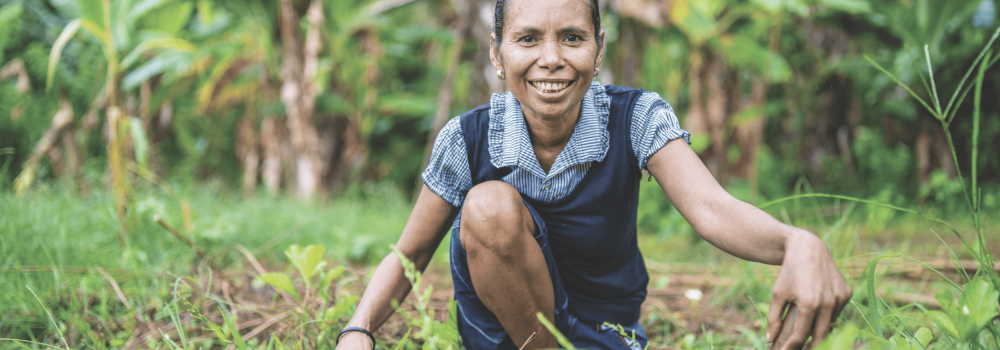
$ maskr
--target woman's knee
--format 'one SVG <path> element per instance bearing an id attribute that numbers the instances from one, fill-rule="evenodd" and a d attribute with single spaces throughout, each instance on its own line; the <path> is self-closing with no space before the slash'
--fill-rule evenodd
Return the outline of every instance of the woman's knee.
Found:
<path id="1" fill-rule="evenodd" d="M 463 204 L 460 231 L 462 244 L 467 249 L 486 249 L 502 252 L 512 251 L 516 244 L 525 237 L 531 237 L 534 226 L 534 222 L 516 189 L 506 183 L 499 181 L 490 181 L 479 184 L 469 191 Z"/>

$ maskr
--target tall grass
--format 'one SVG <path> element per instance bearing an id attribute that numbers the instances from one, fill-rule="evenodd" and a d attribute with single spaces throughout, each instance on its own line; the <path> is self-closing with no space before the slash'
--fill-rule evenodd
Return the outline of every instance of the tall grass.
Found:
<path id="1" fill-rule="evenodd" d="M 329 204 L 306 203 L 290 198 L 275 198 L 262 194 L 246 199 L 239 195 L 204 185 L 180 190 L 172 197 L 155 188 L 138 186 L 134 214 L 138 218 L 129 247 L 122 247 L 117 241 L 119 225 L 114 195 L 103 190 L 81 198 L 58 187 L 41 184 L 24 198 L 7 191 L 0 191 L 0 271 L 0 338 L 13 338 L 55 344 L 53 335 L 72 330 L 78 344 L 108 344 L 114 346 L 107 338 L 125 340 L 130 334 L 106 334 L 113 326 L 100 323 L 134 319 L 136 310 L 157 310 L 170 303 L 175 282 L 179 276 L 212 274 L 208 265 L 227 267 L 246 258 L 234 248 L 238 245 L 246 247 L 268 265 L 285 265 L 283 250 L 291 244 L 323 244 L 329 248 L 326 257 L 335 261 L 371 264 L 389 252 L 388 244 L 394 243 L 408 216 L 409 203 L 399 191 L 385 186 L 353 190 Z M 180 198 L 190 205 L 191 238 L 206 254 L 205 259 L 199 259 L 195 252 L 153 222 L 152 217 L 158 215 L 180 227 L 184 220 Z M 127 303 L 122 303 L 109 285 L 109 279 L 116 280 Z M 43 305 L 52 313 L 56 323 L 48 321 Z M 30 293 L 26 285 L 38 293 L 41 303 Z M 0 348 L 11 345 L 0 340 Z M 102 276 L 102 268 L 109 277 Z"/>

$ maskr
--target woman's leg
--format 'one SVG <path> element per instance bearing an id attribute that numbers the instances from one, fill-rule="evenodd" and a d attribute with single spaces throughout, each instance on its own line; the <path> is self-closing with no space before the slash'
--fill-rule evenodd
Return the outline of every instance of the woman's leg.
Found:
<path id="1" fill-rule="evenodd" d="M 554 337 L 537 319 L 537 313 L 541 312 L 551 323 L 554 319 L 555 304 L 552 282 L 544 255 L 534 237 L 538 229 L 531 214 L 516 189 L 504 182 L 492 181 L 479 184 L 470 190 L 463 205 L 460 223 L 460 240 L 467 254 L 468 266 L 473 286 L 482 303 L 497 317 L 505 330 L 519 348 L 535 333 L 525 349 L 554 348 L 558 346 Z"/>

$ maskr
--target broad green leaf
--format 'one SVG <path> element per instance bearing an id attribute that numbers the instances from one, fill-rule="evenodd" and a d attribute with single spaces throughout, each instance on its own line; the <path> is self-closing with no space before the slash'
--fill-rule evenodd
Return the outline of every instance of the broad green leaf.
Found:
<path id="1" fill-rule="evenodd" d="M 914 338 L 919 342 L 922 347 L 927 347 L 929 343 L 933 340 L 933 336 L 931 332 L 928 328 L 924 327 L 920 327 L 914 335 Z"/>
<path id="2" fill-rule="evenodd" d="M 203 110 L 208 107 L 209 104 L 216 89 L 216 85 L 233 64 L 237 61 L 237 56 L 227 56 L 214 66 L 209 76 L 199 90 L 198 95 L 198 109 Z"/>
<path id="3" fill-rule="evenodd" d="M 270 272 L 263 274 L 258 277 L 263 281 L 280 290 L 284 291 L 289 294 L 293 296 L 297 299 L 301 299 L 295 288 L 291 280 L 287 274 L 274 272 Z"/>
<path id="4" fill-rule="evenodd" d="M 745 34 L 730 36 L 724 36 L 717 40 L 710 41 L 714 47 L 720 50 L 726 58 L 727 63 L 766 77 L 770 82 L 779 83 L 790 81 L 792 77 L 792 71 L 785 57 L 768 49 L 755 38 Z"/>
<path id="5" fill-rule="evenodd" d="M 130 26 L 138 20 L 152 11 L 169 2 L 168 0 L 141 0 L 133 6 L 130 10 L 127 16 L 127 22 Z"/>
<path id="6" fill-rule="evenodd" d="M 127 69 L 133 64 L 137 62 L 145 51 L 156 48 L 166 49 L 184 52 L 193 52 L 196 50 L 195 46 L 186 40 L 175 38 L 166 37 L 162 38 L 157 38 L 144 41 L 138 45 L 128 54 L 122 60 L 120 66 L 121 69 Z"/>
<path id="7" fill-rule="evenodd" d="M 856 338 L 859 333 L 858 327 L 853 323 L 849 323 L 844 326 L 834 330 L 830 334 L 823 342 L 814 347 L 815 350 L 829 350 L 852 349 Z"/>
<path id="8" fill-rule="evenodd" d="M 680 28 L 689 38 L 693 42 L 697 44 L 703 42 L 715 34 L 716 28 L 716 18 L 717 12 L 720 8 L 714 1 L 690 0 L 676 0 L 672 5 L 672 9 L 670 15 L 672 22 Z"/>
<path id="9" fill-rule="evenodd" d="M 191 14 L 194 8 L 194 3 L 187 1 L 176 1 L 160 6 L 145 16 L 144 27 L 158 31 L 170 37 L 175 37 L 181 28 L 185 26 L 191 18 Z"/>
<path id="10" fill-rule="evenodd" d="M 198 18 L 201 23 L 206 24 L 213 22 L 213 18 L 214 10 L 213 12 L 212 2 L 207 0 L 197 0 L 197 12 Z"/>
<path id="11" fill-rule="evenodd" d="M 963 336 L 966 341 L 972 341 L 994 317 L 998 316 L 998 307 L 997 302 L 1000 294 L 988 280 L 981 276 L 968 283 L 959 298 L 957 307 L 953 319 L 958 318 L 962 322 L 957 322 L 959 330 L 963 332 Z"/>
<path id="12" fill-rule="evenodd" d="M 102 28 L 104 24 L 104 5 L 102 0 L 77 0 L 82 16 L 82 18 L 101 25 Z"/>
<path id="13" fill-rule="evenodd" d="M 61 57 L 63 49 L 68 42 L 75 34 L 81 26 L 81 20 L 75 20 L 68 23 L 54 43 L 50 52 L 46 82 L 46 92 L 50 91 L 54 77 L 54 72 L 57 64 Z"/>
<path id="14" fill-rule="evenodd" d="M 779 12 L 783 11 L 792 13 L 800 16 L 804 16 L 808 15 L 808 5 L 801 0 L 751 0 L 751 2 L 771 12 Z"/>
<path id="15" fill-rule="evenodd" d="M 865 0 L 820 0 L 819 4 L 828 8 L 854 14 L 860 14 L 872 12 L 871 4 Z"/>
<path id="16" fill-rule="evenodd" d="M 133 117 L 130 120 L 130 128 L 135 150 L 135 156 L 140 169 L 146 169 L 147 167 L 148 141 L 140 119 Z"/>
<path id="17" fill-rule="evenodd" d="M 954 337 L 958 339 L 962 339 L 959 331 L 951 320 L 949 316 L 943 312 L 935 310 L 927 311 L 927 316 L 929 317 L 937 323 L 939 327 L 949 333 Z"/>
<path id="18" fill-rule="evenodd" d="M 312 245 L 302 248 L 296 244 L 293 244 L 285 250 L 285 254 L 302 275 L 308 284 L 309 279 L 321 270 L 325 265 L 322 259 L 325 253 L 325 247 L 322 245 Z"/>
<path id="19" fill-rule="evenodd" d="M 130 90 L 139 86 L 142 82 L 147 80 L 154 76 L 163 73 L 167 68 L 163 58 L 161 56 L 157 56 L 142 65 L 131 71 L 122 79 L 121 88 L 124 90 Z"/>

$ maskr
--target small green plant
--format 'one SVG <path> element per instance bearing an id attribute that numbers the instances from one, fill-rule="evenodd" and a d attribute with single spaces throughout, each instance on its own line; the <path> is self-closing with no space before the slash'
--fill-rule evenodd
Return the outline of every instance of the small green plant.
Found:
<path id="1" fill-rule="evenodd" d="M 346 294 L 337 300 L 336 290 L 331 290 L 334 281 L 343 275 L 345 271 L 343 267 L 327 268 L 328 264 L 323 259 L 326 250 L 323 245 L 310 245 L 303 248 L 296 244 L 292 244 L 283 252 L 299 273 L 299 277 L 293 281 L 293 275 L 285 272 L 271 272 L 262 274 L 258 277 L 264 282 L 285 293 L 291 300 L 287 300 L 295 306 L 293 311 L 299 321 L 297 328 L 304 334 L 318 334 L 314 337 L 301 337 L 303 347 L 310 348 L 324 343 L 339 332 L 338 321 L 352 314 L 358 297 Z M 305 286 L 301 294 L 294 281 L 298 281 L 300 286 Z"/>
<path id="2" fill-rule="evenodd" d="M 408 326 L 420 328 L 412 337 L 423 341 L 422 349 L 429 350 L 455 350 L 462 349 L 461 338 L 458 332 L 457 323 L 457 302 L 452 299 L 448 300 L 448 308 L 449 314 L 447 320 L 443 323 L 435 319 L 435 310 L 429 307 L 433 286 L 429 285 L 421 291 L 422 276 L 413 262 L 406 258 L 395 246 L 389 246 L 399 258 L 404 269 L 404 274 L 412 285 L 416 300 L 412 303 L 417 312 L 416 316 L 404 312 L 400 314 L 407 320 Z M 400 346 L 406 341 L 406 337 L 400 342 Z"/>
<path id="3" fill-rule="evenodd" d="M 997 302 L 1000 294 L 984 277 L 978 277 L 966 284 L 956 303 L 955 297 L 949 290 L 934 296 L 941 306 L 941 311 L 933 310 L 926 313 L 933 319 L 942 330 L 962 343 L 963 349 L 973 349 L 980 348 L 978 339 L 981 332 L 998 314 L 998 306 Z"/>

